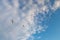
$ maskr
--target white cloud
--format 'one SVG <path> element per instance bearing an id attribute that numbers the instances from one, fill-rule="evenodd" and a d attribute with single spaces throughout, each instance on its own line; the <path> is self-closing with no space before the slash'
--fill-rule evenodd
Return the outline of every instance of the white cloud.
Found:
<path id="1" fill-rule="evenodd" d="M 18 5 L 18 0 L 13 0 L 14 7 L 17 8 L 18 8 L 19 4 Z"/>
<path id="2" fill-rule="evenodd" d="M 18 0 L 13 0 L 13 6 L 9 5 L 8 1 L 7 3 L 6 1 L 8 0 L 3 0 L 3 3 L 6 8 L 4 9 L 6 9 L 4 13 L 2 9 L 2 12 L 0 12 L 1 13 L 3 14 L 0 16 L 0 20 L 1 19 L 0 21 L 3 21 L 5 20 L 4 25 L 5 28 L 9 30 L 5 30 L 8 31 L 5 33 L 9 36 L 10 34 L 11 40 L 19 40 L 17 39 L 22 40 L 27 40 L 31 35 L 32 34 L 36 33 L 36 31 L 40 32 L 45 28 L 41 26 L 37 26 L 37 25 L 34 21 L 34 19 L 35 21 L 34 16 L 37 16 L 35 15 L 39 13 L 38 12 L 42 13 L 50 11 L 49 10 L 47 6 L 48 5 L 44 5 L 45 1 L 44 3 L 45 0 L 37 0 L 38 4 L 41 5 L 42 5 L 42 6 L 38 8 L 38 6 L 33 4 L 32 5 L 32 0 L 29 0 L 29 4 L 28 2 L 24 8 L 23 6 L 23 10 L 27 11 L 24 9 L 27 9 L 28 6 L 30 8 L 29 11 L 25 12 L 24 11 L 17 9 L 19 7 Z M 44 17 L 38 18 L 41 19 L 42 18 L 44 20 L 43 18 L 45 17 L 45 13 L 44 15 L 43 13 Z M 19 14 L 23 14 L 20 16 L 17 14 Z M 22 11 L 22 13 L 17 12 L 20 11 L 21 12 Z M 25 18 L 21 18 L 21 16 L 24 17 Z M 12 21 L 13 19 L 13 23 L 12 25 Z M 36 13 L 35 14 L 35 12 L 36 12 Z M 41 21 L 40 20 L 40 22 L 41 22 Z M 38 28 L 37 29 L 37 27 L 38 27 Z"/>
<path id="3" fill-rule="evenodd" d="M 52 10 L 56 11 L 59 7 L 60 9 L 60 0 L 55 0 L 55 1 L 52 7 Z"/>

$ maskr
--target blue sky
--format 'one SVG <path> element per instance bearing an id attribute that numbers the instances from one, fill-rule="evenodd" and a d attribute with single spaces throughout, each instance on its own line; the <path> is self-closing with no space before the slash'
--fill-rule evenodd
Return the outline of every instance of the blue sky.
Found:
<path id="1" fill-rule="evenodd" d="M 35 36 L 34 40 L 60 40 L 60 9 L 57 9 L 51 16 L 51 17 L 48 22 L 48 29 L 47 27 L 46 31 L 39 33 L 41 34 L 37 34 L 33 35 Z M 40 35 L 42 37 L 38 39 L 37 39 Z"/>
<path id="2" fill-rule="evenodd" d="M 40 34 L 35 34 L 34 37 L 35 35 L 35 39 L 33 40 L 60 40 L 60 9 L 59 7 L 56 11 L 52 12 L 52 14 L 47 24 L 48 26 L 48 27 L 45 32 L 41 32 Z M 55 1 L 53 0 L 51 0 L 51 5 L 53 5 Z M 39 36 L 41 36 L 41 38 L 39 39 L 36 38 Z"/>
<path id="3" fill-rule="evenodd" d="M 60 9 L 57 9 L 54 13 L 54 15 L 53 13 L 48 23 L 48 27 L 45 32 L 40 33 L 41 37 L 42 36 L 41 40 L 60 40 Z"/>
<path id="4" fill-rule="evenodd" d="M 60 40 L 60 9 L 58 9 L 58 11 L 57 9 L 51 17 L 50 22 L 49 20 L 49 25 L 47 26 L 49 26 L 47 30 L 46 31 L 47 35 L 46 33 L 48 40 Z"/>

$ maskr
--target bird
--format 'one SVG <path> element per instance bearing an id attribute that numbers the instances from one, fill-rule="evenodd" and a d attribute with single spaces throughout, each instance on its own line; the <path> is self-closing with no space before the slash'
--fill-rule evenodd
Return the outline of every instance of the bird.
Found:
<path id="1" fill-rule="evenodd" d="M 13 22 L 13 19 L 11 21 L 13 25 L 14 20 Z"/>

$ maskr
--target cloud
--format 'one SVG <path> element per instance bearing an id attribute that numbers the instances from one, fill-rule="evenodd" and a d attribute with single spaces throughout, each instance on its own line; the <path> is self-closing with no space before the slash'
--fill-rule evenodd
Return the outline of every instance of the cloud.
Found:
<path id="1" fill-rule="evenodd" d="M 34 4 L 32 0 L 29 0 L 28 2 L 26 3 L 27 0 L 23 0 L 24 2 L 21 3 L 26 3 L 26 5 L 24 5 L 24 7 L 22 9 L 19 9 L 19 6 L 21 6 L 21 5 L 19 5 L 18 0 L 12 0 L 13 1 L 13 6 L 8 3 L 7 0 L 4 0 L 2 1 L 5 9 L 5 10 L 2 8 L 2 10 L 1 10 L 2 12 L 0 12 L 1 15 L 0 16 L 0 23 L 1 23 L 1 25 L 3 24 L 4 26 L 0 26 L 3 27 L 2 30 L 4 30 L 5 31 L 5 34 L 4 35 L 6 36 L 7 35 L 8 37 L 6 37 L 6 40 L 7 38 L 11 37 L 11 40 L 27 40 L 32 34 L 36 34 L 36 31 L 38 31 L 38 33 L 41 33 L 41 31 L 45 31 L 46 28 L 46 26 L 44 27 L 41 25 L 43 23 L 42 21 L 44 21 L 46 19 L 46 16 L 48 14 L 50 15 L 48 12 L 49 12 L 49 7 L 45 4 L 45 0 L 37 0 L 37 4 Z M 54 8 L 57 8 L 60 7 L 59 5 L 60 5 L 60 2 L 59 1 L 56 1 L 56 3 L 53 5 L 52 9 L 53 8 L 52 11 Z M 38 22 L 42 22 L 39 26 L 37 24 Z M 39 15 L 40 17 L 38 18 L 38 16 L 37 15 Z M 55 5 L 57 6 L 55 7 Z M 40 20 L 38 21 L 38 19 Z M 56 4 L 56 3 L 58 3 Z M 19 15 L 19 14 L 21 14 Z M 7 34 L 5 35 L 5 34 Z M 4 11 L 3 11 L 4 10 Z M 2 14 L 1 13 L 2 13 Z M 40 15 L 39 14 L 40 14 Z"/>
<path id="2" fill-rule="evenodd" d="M 56 11 L 56 10 L 60 8 L 60 0 L 55 0 L 55 1 L 52 7 L 52 10 Z"/>

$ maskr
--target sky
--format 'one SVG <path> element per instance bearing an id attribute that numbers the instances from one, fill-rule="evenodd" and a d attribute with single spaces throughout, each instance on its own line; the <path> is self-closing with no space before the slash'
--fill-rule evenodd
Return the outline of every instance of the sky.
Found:
<path id="1" fill-rule="evenodd" d="M 0 0 L 0 40 L 60 40 L 60 0 Z"/>
<path id="2" fill-rule="evenodd" d="M 60 9 L 58 9 L 58 11 L 57 9 L 51 17 L 48 23 L 48 27 L 45 32 L 40 33 L 40 36 L 43 36 L 39 39 L 44 40 L 60 40 Z"/>
<path id="3" fill-rule="evenodd" d="M 49 26 L 46 32 L 47 32 L 47 34 L 48 40 L 60 40 L 60 9 L 56 10 L 54 13 L 56 14 L 53 14 L 53 15 L 50 22 L 49 21 Z"/>

